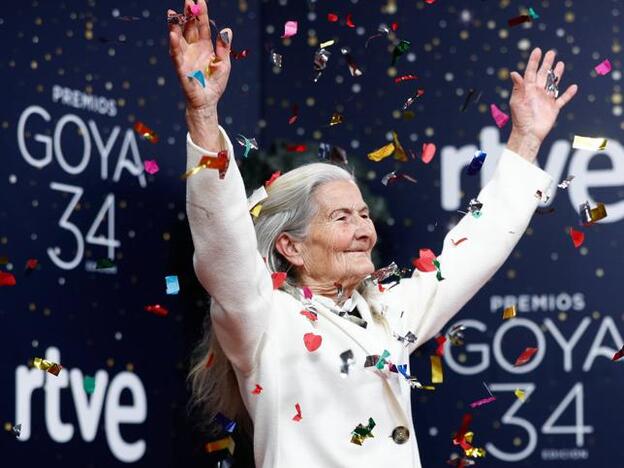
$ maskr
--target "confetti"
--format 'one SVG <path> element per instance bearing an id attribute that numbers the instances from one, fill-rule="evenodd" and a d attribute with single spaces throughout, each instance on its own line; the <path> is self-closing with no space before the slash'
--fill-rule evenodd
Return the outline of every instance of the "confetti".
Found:
<path id="1" fill-rule="evenodd" d="M 395 149 L 394 143 L 390 143 L 368 154 L 368 159 L 373 161 L 378 162 L 390 156 L 394 153 Z"/>
<path id="2" fill-rule="evenodd" d="M 402 336 L 395 334 L 392 335 L 400 342 L 407 346 L 416 342 L 417 338 L 415 334 L 410 331 L 409 331 L 404 335 L 406 336 Z"/>
<path id="3" fill-rule="evenodd" d="M 439 261 L 436 259 L 434 259 L 433 262 L 437 272 L 436 277 L 438 281 L 441 281 L 445 279 L 442 275 Z"/>
<path id="4" fill-rule="evenodd" d="M 328 13 L 327 18 L 329 22 L 338 22 L 339 18 L 338 15 L 337 15 L 333 13 Z"/>
<path id="5" fill-rule="evenodd" d="M 409 49 L 411 44 L 410 42 L 405 40 L 401 40 L 395 47 L 392 53 L 392 61 L 390 65 L 395 66 L 397 59 L 407 52 Z"/>
<path id="6" fill-rule="evenodd" d="M 59 364 L 37 357 L 33 358 L 33 366 L 41 370 L 46 371 L 53 375 L 58 376 L 63 367 Z"/>
<path id="7" fill-rule="evenodd" d="M 447 334 L 448 338 L 452 345 L 456 346 L 460 346 L 464 344 L 464 336 L 463 332 L 465 331 L 466 327 L 462 324 L 456 324 L 451 328 Z"/>
<path id="8" fill-rule="evenodd" d="M 601 151 L 606 149 L 607 145 L 607 139 L 598 137 L 599 138 L 586 137 L 575 135 L 573 142 L 572 147 L 576 149 L 584 149 L 594 151 Z"/>
<path id="9" fill-rule="evenodd" d="M 278 289 L 286 282 L 287 274 L 286 272 L 275 272 L 271 274 L 271 276 L 273 285 L 273 289 Z"/>
<path id="10" fill-rule="evenodd" d="M 496 104 L 490 104 L 490 110 L 492 117 L 499 128 L 503 128 L 507 123 L 509 121 L 510 117 L 496 106 Z"/>
<path id="11" fill-rule="evenodd" d="M 21 436 L 22 424 L 17 424 L 13 426 L 12 425 L 11 431 L 17 439 L 18 438 Z"/>
<path id="12" fill-rule="evenodd" d="M 466 236 L 456 241 L 452 239 L 451 240 L 454 246 L 456 246 L 467 240 Z"/>
<path id="13" fill-rule="evenodd" d="M 443 372 L 441 360 L 440 356 L 430 356 L 431 364 L 431 374 L 432 372 L 431 382 L 435 384 L 443 383 Z"/>
<path id="14" fill-rule="evenodd" d="M 319 47 L 321 49 L 326 49 L 326 48 L 334 45 L 335 44 L 335 40 L 327 40 L 329 41 L 322 42 Z"/>
<path id="15" fill-rule="evenodd" d="M 372 430 L 373 430 L 376 424 L 373 418 L 369 418 L 368 423 L 366 426 L 360 423 L 355 428 L 352 433 L 351 443 L 361 446 L 368 437 L 373 438 Z"/>
<path id="16" fill-rule="evenodd" d="M 282 68 L 283 60 L 283 56 L 275 51 L 271 51 L 270 53 L 271 63 L 275 66 L 279 68 Z"/>
<path id="17" fill-rule="evenodd" d="M 253 192 L 247 200 L 248 209 L 251 211 L 253 208 L 263 201 L 269 197 L 264 186 L 261 186 L 253 191 Z"/>
<path id="18" fill-rule="evenodd" d="M 415 75 L 411 74 L 407 74 L 397 77 L 395 77 L 394 80 L 395 83 L 400 83 L 405 81 L 409 81 L 418 79 L 419 78 Z"/>
<path id="19" fill-rule="evenodd" d="M 605 205 L 599 202 L 595 208 L 591 208 L 588 201 L 587 201 L 579 206 L 579 215 L 584 226 L 589 226 L 594 223 L 602 219 L 606 218 L 607 214 Z"/>
<path id="20" fill-rule="evenodd" d="M 569 175 L 560 183 L 558 184 L 558 188 L 565 189 L 567 189 L 571 182 L 575 177 L 574 175 Z"/>
<path id="21" fill-rule="evenodd" d="M 557 84 L 559 80 L 559 77 L 557 77 L 552 69 L 549 69 L 547 73 L 547 80 L 545 86 L 546 93 L 553 96 L 555 98 L 557 98 L 559 94 L 559 90 Z"/>
<path id="22" fill-rule="evenodd" d="M 322 340 L 322 336 L 311 333 L 306 333 L 303 338 L 305 346 L 309 352 L 313 352 L 317 350 L 321 346 Z"/>
<path id="23" fill-rule="evenodd" d="M 145 306 L 145 310 L 159 316 L 167 316 L 168 314 L 168 309 L 158 304 L 153 304 L 155 305 L 149 305 Z"/>
<path id="24" fill-rule="evenodd" d="M 443 356 L 444 352 L 444 345 L 447 340 L 447 338 L 443 335 L 436 337 L 435 340 L 437 344 L 436 353 L 437 356 Z"/>
<path id="25" fill-rule="evenodd" d="M 16 280 L 14 275 L 10 273 L 4 272 L 0 272 L 0 286 L 15 286 L 16 284 Z"/>
<path id="26" fill-rule="evenodd" d="M 211 368 L 214 363 L 215 357 L 214 353 L 211 352 L 208 357 L 206 361 L 205 368 L 207 369 Z"/>
<path id="27" fill-rule="evenodd" d="M 89 394 L 93 394 L 95 390 L 95 377 L 91 376 L 85 375 L 83 379 L 83 387 L 86 393 Z"/>
<path id="28" fill-rule="evenodd" d="M 525 392 L 518 388 L 514 390 L 514 394 L 519 400 L 524 401 L 525 401 Z"/>
<path id="29" fill-rule="evenodd" d="M 376 364 L 375 362 L 375 367 L 380 370 L 382 370 L 388 362 L 387 359 L 390 355 L 390 353 L 388 350 L 384 350 L 380 356 L 379 355 Z"/>
<path id="30" fill-rule="evenodd" d="M 330 122 L 330 126 L 333 126 L 338 125 L 343 123 L 343 115 L 337 112 L 334 112 L 331 117 Z"/>
<path id="31" fill-rule="evenodd" d="M 211 425 L 215 426 L 219 428 L 219 432 L 233 433 L 236 428 L 236 422 L 226 417 L 220 412 L 215 415 Z"/>
<path id="32" fill-rule="evenodd" d="M 300 314 L 304 316 L 311 322 L 315 322 L 318 320 L 318 316 L 316 312 L 314 312 L 306 310 L 302 310 L 301 312 L 300 310 Z"/>
<path id="33" fill-rule="evenodd" d="M 255 388 L 250 392 L 255 395 L 259 395 L 263 390 L 263 388 L 261 385 L 257 384 L 255 384 Z"/>
<path id="34" fill-rule="evenodd" d="M 341 54 L 345 57 L 351 76 L 355 77 L 359 77 L 363 74 L 362 70 L 359 68 L 352 56 L 348 47 L 342 47 L 341 50 Z M 321 44 L 321 48 L 323 48 L 325 44 Z"/>
<path id="35" fill-rule="evenodd" d="M 612 361 L 616 361 L 620 359 L 624 356 L 624 345 L 620 350 L 616 352 L 612 358 Z"/>
<path id="36" fill-rule="evenodd" d="M 298 119 L 299 107 L 297 104 L 294 104 L 291 109 L 291 115 L 288 120 L 288 124 L 290 125 L 294 124 L 297 120 Z"/>
<path id="37" fill-rule="evenodd" d="M 355 363 L 354 355 L 353 351 L 349 349 L 340 354 L 341 364 L 340 368 L 340 372 L 342 377 L 347 377 L 349 373 L 350 367 L 354 365 Z"/>
<path id="38" fill-rule="evenodd" d="M 323 72 L 326 68 L 331 54 L 327 49 L 321 48 L 315 52 L 313 64 L 314 66 L 314 70 L 316 73 L 314 80 L 316 83 L 320 78 Z"/>
<path id="39" fill-rule="evenodd" d="M 144 163 L 144 169 L 148 174 L 152 174 L 152 175 L 158 172 L 159 168 L 158 164 L 156 160 L 145 160 Z"/>
<path id="40" fill-rule="evenodd" d="M 481 169 L 485 160 L 487 153 L 480 150 L 477 150 L 474 155 L 472 160 L 466 171 L 468 175 L 476 175 Z"/>
<path id="41" fill-rule="evenodd" d="M 37 268 L 38 264 L 38 260 L 36 259 L 28 259 L 25 267 L 27 271 L 31 272 Z"/>
<path id="42" fill-rule="evenodd" d="M 575 230 L 574 228 L 570 228 L 570 232 L 569 233 L 575 248 L 579 248 L 583 243 L 585 238 L 585 234 L 581 231 Z"/>
<path id="43" fill-rule="evenodd" d="M 215 441 L 205 443 L 205 452 L 211 453 L 227 449 L 230 454 L 233 455 L 235 448 L 235 442 L 231 436 L 226 437 Z"/>
<path id="44" fill-rule="evenodd" d="M 436 258 L 435 254 L 429 249 L 425 248 L 419 250 L 419 258 L 412 261 L 413 266 L 420 271 L 425 272 L 429 272 L 436 271 L 436 268 L 433 262 Z"/>
<path id="45" fill-rule="evenodd" d="M 533 356 L 538 350 L 538 348 L 528 347 L 527 347 L 516 360 L 514 366 L 521 366 L 529 362 Z"/>
<path id="46" fill-rule="evenodd" d="M 279 171 L 275 171 L 271 176 L 265 183 L 265 187 L 268 187 L 276 180 L 281 176 L 281 172 Z"/>
<path id="47" fill-rule="evenodd" d="M 295 406 L 296 412 L 295 416 L 293 416 L 292 420 L 297 422 L 301 421 L 302 417 L 301 408 L 299 403 L 296 403 Z"/>
<path id="48" fill-rule="evenodd" d="M 190 13 L 194 16 L 199 16 L 201 12 L 201 6 L 198 4 L 190 4 L 189 7 Z"/>
<path id="49" fill-rule="evenodd" d="M 185 76 L 191 80 L 195 79 L 200 84 L 202 88 L 205 88 L 205 78 L 204 73 L 200 70 L 196 70 L 191 72 L 190 72 Z"/>
<path id="50" fill-rule="evenodd" d="M 166 287 L 166 294 L 169 295 L 175 295 L 179 293 L 180 289 L 178 278 L 175 274 L 171 276 L 167 276 L 165 277 Z"/>
<path id="51" fill-rule="evenodd" d="M 607 59 L 606 59 L 594 67 L 594 69 L 598 75 L 602 76 L 607 74 L 612 70 L 612 66 L 609 60 Z"/>
<path id="52" fill-rule="evenodd" d="M 529 9 L 529 15 L 533 20 L 535 19 L 539 19 L 539 16 L 531 6 Z"/>
<path id="53" fill-rule="evenodd" d="M 415 102 L 415 100 L 424 95 L 425 90 L 421 88 L 417 90 L 416 94 L 411 97 L 407 99 L 402 108 L 403 112 L 404 111 Z"/>
<path id="54" fill-rule="evenodd" d="M 248 49 L 244 49 L 239 52 L 238 52 L 233 49 L 232 49 L 230 53 L 231 57 L 232 57 L 236 60 L 240 60 L 246 58 L 248 55 L 249 51 Z"/>
<path id="55" fill-rule="evenodd" d="M 367 48 L 370 41 L 376 38 L 386 36 L 390 33 L 390 29 L 384 24 L 381 24 L 378 28 L 378 33 L 369 37 L 366 41 L 365 44 L 365 48 Z"/>
<path id="56" fill-rule="evenodd" d="M 496 397 L 491 396 L 491 397 L 484 398 L 476 401 L 469 404 L 470 407 L 474 409 L 474 408 L 482 406 L 490 403 L 494 401 L 496 401 Z"/>
<path id="57" fill-rule="evenodd" d="M 432 143 L 424 143 L 423 142 L 421 159 L 424 164 L 428 164 L 431 162 L 435 155 L 436 151 L 436 145 Z"/>
<path id="58" fill-rule="evenodd" d="M 522 15 L 515 17 L 508 20 L 508 26 L 511 27 L 517 26 L 526 22 L 531 22 L 532 18 L 528 15 Z"/>
<path id="59" fill-rule="evenodd" d="M 186 24 L 187 22 L 199 18 L 191 16 L 188 16 L 184 14 L 172 14 L 167 17 L 167 24 L 173 24 L 182 26 Z M 127 21 L 134 20 L 139 20 L 139 17 L 134 17 L 124 16 L 117 19 L 122 19 Z"/>
<path id="60" fill-rule="evenodd" d="M 352 13 L 348 13 L 346 19 L 346 25 L 350 28 L 355 28 L 356 26 L 352 18 Z"/>
<path id="61" fill-rule="evenodd" d="M 236 136 L 236 140 L 238 144 L 244 147 L 245 151 L 243 154 L 243 158 L 246 158 L 251 150 L 258 150 L 258 143 L 255 138 L 248 138 L 245 136 L 240 134 Z"/>
<path id="62" fill-rule="evenodd" d="M 463 104 L 460 109 L 461 112 L 465 112 L 467 108 L 472 102 L 477 103 L 478 103 L 481 97 L 482 93 L 482 91 L 478 91 L 472 88 L 470 88 L 467 94 Z"/>
<path id="63" fill-rule="evenodd" d="M 302 288 L 303 294 L 305 299 L 310 299 L 313 297 L 313 293 L 311 289 L 308 287 L 306 286 Z"/>
<path id="64" fill-rule="evenodd" d="M 203 169 L 217 169 L 219 172 L 219 178 L 223 179 L 229 166 L 229 159 L 227 149 L 219 152 L 217 156 L 202 156 L 200 163 L 183 174 L 181 178 L 185 179 L 196 174 Z"/>
<path id="65" fill-rule="evenodd" d="M 391 184 L 397 181 L 402 179 L 407 180 L 413 183 L 417 183 L 417 180 L 411 176 L 407 174 L 402 173 L 398 173 L 394 171 L 389 173 L 382 177 L 381 181 L 383 185 Z"/>
<path id="66" fill-rule="evenodd" d="M 297 21 L 287 21 L 284 26 L 284 33 L 281 37 L 282 39 L 287 38 L 289 38 L 297 34 L 298 26 L 298 25 Z"/>
<path id="67" fill-rule="evenodd" d="M 143 123 L 137 120 L 134 125 L 134 131 L 144 138 L 146 140 L 154 144 L 158 143 L 159 139 L 158 135 L 152 130 Z"/>
<path id="68" fill-rule="evenodd" d="M 503 319 L 506 320 L 511 318 L 516 317 L 516 306 L 514 305 L 505 308 L 503 312 Z"/>

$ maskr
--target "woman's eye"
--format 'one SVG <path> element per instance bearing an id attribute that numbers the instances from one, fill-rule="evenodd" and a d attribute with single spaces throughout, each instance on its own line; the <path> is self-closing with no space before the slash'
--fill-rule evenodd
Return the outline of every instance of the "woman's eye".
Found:
<path id="1" fill-rule="evenodd" d="M 346 221 L 347 219 L 347 217 L 346 216 L 342 216 L 336 219 L 339 221 Z"/>

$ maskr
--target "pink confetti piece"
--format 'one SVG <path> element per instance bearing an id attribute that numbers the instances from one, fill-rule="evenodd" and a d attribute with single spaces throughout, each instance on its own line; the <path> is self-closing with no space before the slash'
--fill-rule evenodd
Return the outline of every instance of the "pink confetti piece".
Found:
<path id="1" fill-rule="evenodd" d="M 159 171 L 159 167 L 156 160 L 145 160 L 144 162 L 144 166 L 145 172 L 149 173 L 150 174 L 154 174 L 158 172 Z"/>
<path id="2" fill-rule="evenodd" d="M 481 399 L 471 403 L 470 404 L 469 406 L 474 409 L 474 408 L 488 404 L 496 400 L 496 397 L 491 396 L 493 397 L 489 397 Z"/>
<path id="3" fill-rule="evenodd" d="M 289 38 L 297 34 L 298 26 L 298 25 L 297 21 L 288 21 L 285 23 L 284 30 L 284 35 L 280 37 L 283 38 Z"/>
<path id="4" fill-rule="evenodd" d="M 491 114 L 496 123 L 496 124 L 499 128 L 503 128 L 507 123 L 509 120 L 509 115 L 508 115 L 499 109 L 495 104 L 491 104 L 490 106 Z"/>
<path id="5" fill-rule="evenodd" d="M 424 143 L 422 149 L 422 154 L 421 159 L 424 164 L 426 164 L 430 163 L 433 158 L 434 158 L 436 150 L 436 148 L 435 144 L 431 143 Z"/>
<path id="6" fill-rule="evenodd" d="M 306 299 L 310 299 L 313 297 L 313 293 L 311 289 L 309 287 L 305 286 L 303 289 L 304 298 Z"/>
<path id="7" fill-rule="evenodd" d="M 201 12 L 201 6 L 198 4 L 191 4 L 189 9 L 190 9 L 191 14 L 194 16 L 198 16 Z"/>
<path id="8" fill-rule="evenodd" d="M 612 69 L 612 65 L 608 59 L 605 59 L 605 60 L 594 67 L 594 69 L 598 75 L 605 75 L 609 73 Z"/>

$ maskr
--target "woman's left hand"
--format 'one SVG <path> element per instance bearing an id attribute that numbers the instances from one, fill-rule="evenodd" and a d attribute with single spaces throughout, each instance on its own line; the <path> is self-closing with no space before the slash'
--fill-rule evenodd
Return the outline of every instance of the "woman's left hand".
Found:
<path id="1" fill-rule="evenodd" d="M 531 52 L 523 78 L 518 72 L 511 72 L 511 78 L 514 85 L 510 100 L 511 114 L 513 127 L 510 142 L 528 141 L 538 147 L 551 130 L 561 109 L 572 99 L 578 90 L 578 86 L 574 84 L 568 87 L 565 92 L 556 97 L 551 93 L 547 92 L 546 87 L 548 72 L 553 66 L 556 54 L 552 49 L 545 54 L 541 67 L 539 63 L 543 53 L 538 47 Z M 561 82 L 565 67 L 564 62 L 559 61 L 553 69 L 555 75 L 558 79 L 557 84 Z"/>

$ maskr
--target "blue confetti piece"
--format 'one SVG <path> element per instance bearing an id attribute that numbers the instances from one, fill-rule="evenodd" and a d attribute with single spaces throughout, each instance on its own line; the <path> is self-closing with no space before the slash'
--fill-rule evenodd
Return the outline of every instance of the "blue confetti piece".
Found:
<path id="1" fill-rule="evenodd" d="M 476 175 L 481 169 L 487 155 L 488 154 L 484 152 L 480 150 L 476 151 L 472 161 L 467 169 L 467 175 Z"/>
<path id="2" fill-rule="evenodd" d="M 171 295 L 175 295 L 179 293 L 180 289 L 179 283 L 178 281 L 178 277 L 174 275 L 175 276 L 169 276 L 165 277 L 166 283 L 166 294 Z"/>
<path id="3" fill-rule="evenodd" d="M 187 74 L 187 77 L 196 79 L 200 84 L 202 88 L 205 88 L 205 78 L 203 73 L 201 70 L 197 70 Z"/>

